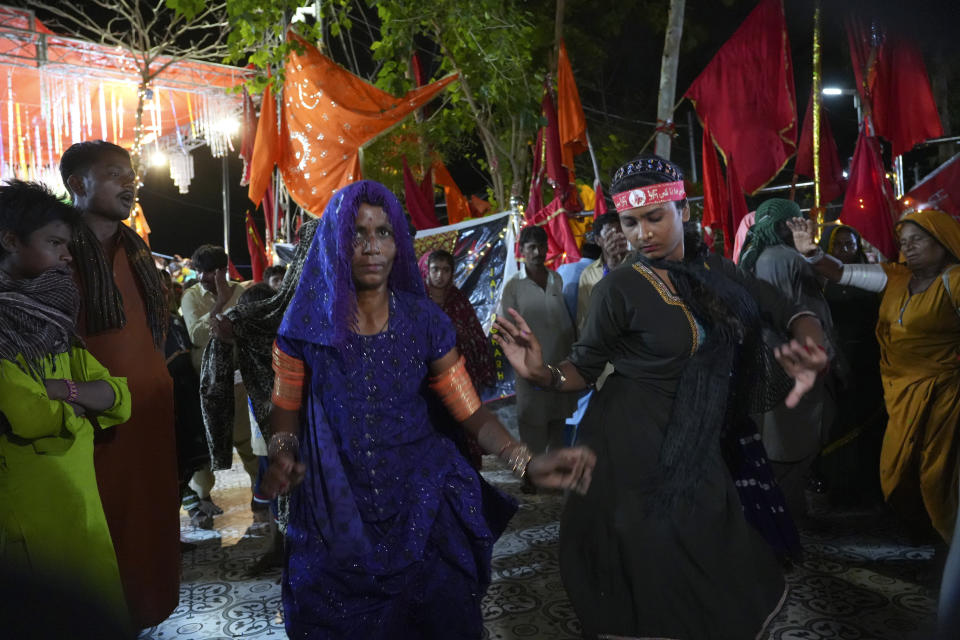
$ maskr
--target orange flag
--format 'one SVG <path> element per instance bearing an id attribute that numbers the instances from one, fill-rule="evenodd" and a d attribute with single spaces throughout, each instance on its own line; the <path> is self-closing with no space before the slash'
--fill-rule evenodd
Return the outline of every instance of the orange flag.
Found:
<path id="1" fill-rule="evenodd" d="M 453 179 L 443 162 L 438 159 L 432 165 L 434 176 L 435 184 L 443 187 L 444 191 L 447 209 L 447 224 L 454 224 L 471 217 L 469 205 L 458 186 Z"/>
<path id="2" fill-rule="evenodd" d="M 559 50 L 558 67 L 558 79 L 557 102 L 560 140 L 562 147 L 562 162 L 572 173 L 574 166 L 574 156 L 587 150 L 586 121 L 569 59 L 566 51 L 565 44 L 561 41 Z"/>
<path id="3" fill-rule="evenodd" d="M 280 133 L 277 129 L 277 100 L 273 97 L 273 93 L 268 86 L 263 92 L 263 103 L 260 107 L 260 119 L 257 123 L 257 135 L 253 142 L 253 149 L 250 160 L 250 185 L 247 189 L 247 196 L 253 204 L 259 205 L 273 177 L 273 167 L 280 161 L 281 141 Z"/>
<path id="4" fill-rule="evenodd" d="M 281 144 L 273 142 L 266 131 L 263 140 L 266 159 L 260 160 L 260 128 L 254 147 L 254 166 L 251 175 L 251 200 L 263 193 L 254 191 L 254 179 L 260 177 L 261 166 L 270 163 L 270 153 L 277 153 L 276 163 L 292 198 L 303 208 L 314 215 L 319 215 L 334 191 L 361 178 L 360 149 L 427 102 L 457 78 L 455 74 L 409 92 L 401 97 L 394 97 L 345 70 L 304 40 L 291 32 L 287 38 L 299 41 L 303 53 L 292 52 L 287 59 L 281 114 Z M 265 115 L 269 126 L 269 111 Z M 265 126 L 263 114 L 260 126 Z"/>

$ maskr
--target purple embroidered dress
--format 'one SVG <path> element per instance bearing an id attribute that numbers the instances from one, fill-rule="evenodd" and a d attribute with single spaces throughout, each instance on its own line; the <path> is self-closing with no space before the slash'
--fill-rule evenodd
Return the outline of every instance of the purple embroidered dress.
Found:
<path id="1" fill-rule="evenodd" d="M 380 184 L 364 181 L 339 190 L 325 212 L 308 255 L 300 284 L 280 328 L 277 344 L 283 352 L 304 362 L 306 373 L 304 406 L 301 410 L 300 458 L 307 468 L 305 480 L 292 494 L 283 598 L 287 631 L 290 638 L 479 638 L 482 632 L 481 599 L 489 580 L 492 545 L 515 506 L 484 484 L 450 440 L 435 431 L 427 416 L 428 363 L 447 354 L 455 346 L 456 334 L 448 316 L 424 295 L 403 213 L 395 197 Z M 397 253 L 389 279 L 391 293 L 388 327 L 377 335 L 361 336 L 348 330 L 356 301 L 350 268 L 355 215 L 361 201 L 382 206 L 395 230 Z"/>

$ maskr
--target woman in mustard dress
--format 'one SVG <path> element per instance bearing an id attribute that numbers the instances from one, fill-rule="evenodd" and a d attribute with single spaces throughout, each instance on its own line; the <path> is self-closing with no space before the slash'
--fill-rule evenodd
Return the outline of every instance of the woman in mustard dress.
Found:
<path id="1" fill-rule="evenodd" d="M 948 214 L 937 210 L 922 210 L 905 215 L 896 226 L 902 261 L 877 265 L 845 265 L 826 255 L 813 243 L 813 226 L 807 222 L 791 223 L 797 250 L 805 254 L 820 274 L 840 284 L 883 292 L 877 327 L 884 395 L 889 419 L 881 451 L 880 478 L 885 499 L 908 519 L 921 522 L 927 518 L 946 542 L 952 538 L 958 503 L 958 427 L 960 423 L 960 243 L 960 224 Z"/>

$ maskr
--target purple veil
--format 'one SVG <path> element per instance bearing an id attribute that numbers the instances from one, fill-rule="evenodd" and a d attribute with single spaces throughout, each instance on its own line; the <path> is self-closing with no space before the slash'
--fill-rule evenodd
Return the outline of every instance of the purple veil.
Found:
<path id="1" fill-rule="evenodd" d="M 389 279 L 390 291 L 401 291 L 423 297 L 425 293 L 406 219 L 401 205 L 396 196 L 383 185 L 374 181 L 365 180 L 350 184 L 338 190 L 325 208 L 307 256 L 299 283 L 278 331 L 280 336 L 326 346 L 342 347 L 345 343 L 356 315 L 356 295 L 352 275 L 353 242 L 356 215 L 362 202 L 382 207 L 394 231 L 396 253 Z"/>

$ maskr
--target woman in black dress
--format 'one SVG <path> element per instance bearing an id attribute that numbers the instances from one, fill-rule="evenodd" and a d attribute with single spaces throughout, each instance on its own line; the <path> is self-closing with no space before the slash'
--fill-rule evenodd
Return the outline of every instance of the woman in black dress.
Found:
<path id="1" fill-rule="evenodd" d="M 690 216 L 678 167 L 655 156 L 643 156 L 618 169 L 611 186 L 624 231 L 635 252 L 596 286 L 584 332 L 566 362 L 544 364 L 538 343 L 519 314 L 498 321 L 499 342 L 518 374 L 540 386 L 575 392 L 591 385 L 610 361 L 615 370 L 595 396 L 582 423 L 579 439 L 598 454 L 589 493 L 569 498 L 561 520 L 560 559 L 562 578 L 587 637 L 648 637 L 694 640 L 754 638 L 784 602 L 785 587 L 779 563 L 764 539 L 794 533 L 771 476 L 743 475 L 742 452 L 760 444 L 747 414 L 786 398 L 791 407 L 812 385 L 826 362 L 819 321 L 787 302 L 770 286 L 741 275 L 730 261 L 701 251 L 698 242 L 684 242 L 684 224 Z M 777 365 L 764 351 L 760 333 L 761 318 L 794 338 L 776 350 Z"/>

